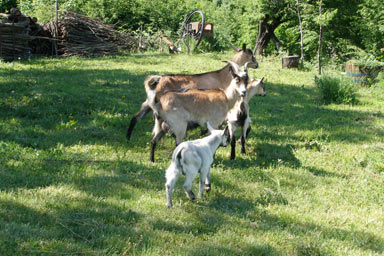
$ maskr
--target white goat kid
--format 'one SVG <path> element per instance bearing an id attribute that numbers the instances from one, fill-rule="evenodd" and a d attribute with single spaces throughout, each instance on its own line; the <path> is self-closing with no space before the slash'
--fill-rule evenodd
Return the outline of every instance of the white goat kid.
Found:
<path id="1" fill-rule="evenodd" d="M 207 125 L 210 135 L 206 137 L 192 141 L 185 141 L 178 145 L 174 151 L 172 157 L 172 161 L 169 167 L 166 171 L 166 181 L 165 185 L 166 189 L 167 205 L 168 207 L 172 207 L 172 197 L 173 189 L 181 172 L 186 178 L 185 182 L 183 186 L 186 194 L 190 200 L 194 200 L 195 196 L 192 190 L 192 182 L 200 171 L 199 188 L 198 198 L 203 197 L 204 188 L 208 192 L 210 189 L 210 181 L 209 177 L 210 171 L 210 167 L 214 159 L 214 155 L 219 146 L 226 146 L 229 137 L 228 128 L 227 126 L 224 130 L 214 130 L 207 122 Z"/>
<path id="2" fill-rule="evenodd" d="M 230 84 L 225 90 L 221 89 L 209 90 L 197 90 L 193 89 L 186 92 L 169 91 L 163 95 L 153 107 L 155 115 L 155 125 L 153 131 L 154 136 L 151 143 L 151 148 L 150 159 L 153 163 L 155 148 L 157 143 L 165 134 L 164 128 L 165 124 L 176 137 L 176 145 L 180 144 L 184 139 L 189 124 L 193 123 L 202 126 L 209 122 L 216 130 L 225 120 L 229 111 L 240 97 L 246 95 L 246 87 L 248 83 L 247 62 L 242 72 L 239 66 L 235 63 L 231 61 L 227 61 L 231 66 L 232 80 Z M 164 124 L 161 120 L 164 120 Z"/>
<path id="3" fill-rule="evenodd" d="M 266 96 L 266 90 L 264 82 L 264 78 L 257 80 L 253 80 L 248 83 L 246 96 L 242 97 L 238 100 L 233 108 L 228 112 L 227 119 L 229 129 L 231 137 L 231 160 L 235 159 L 235 144 L 236 146 L 235 132 L 238 127 L 242 127 L 241 144 L 241 153 L 245 154 L 245 140 L 247 136 L 250 131 L 250 126 L 251 120 L 249 116 L 249 102 L 253 96 L 257 95 L 260 96 Z"/>

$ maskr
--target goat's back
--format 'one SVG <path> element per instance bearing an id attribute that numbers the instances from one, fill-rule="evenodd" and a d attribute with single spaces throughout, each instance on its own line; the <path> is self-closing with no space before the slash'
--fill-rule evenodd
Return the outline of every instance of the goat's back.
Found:
<path id="1" fill-rule="evenodd" d="M 229 66 L 225 66 L 225 67 L 219 70 L 201 74 L 189 75 L 182 74 L 172 75 L 162 75 L 157 84 L 156 85 L 156 92 L 157 98 L 159 98 L 168 91 L 182 89 L 219 89 L 217 88 L 225 89 L 229 85 L 232 78 L 229 70 Z"/>
<path id="2" fill-rule="evenodd" d="M 224 91 L 220 89 L 214 90 L 190 90 L 184 93 L 176 92 L 168 92 L 161 97 L 160 100 L 161 107 L 164 112 L 171 113 L 178 113 L 179 117 L 190 121 L 194 121 L 200 124 L 205 124 L 208 120 L 213 125 L 212 123 L 220 124 L 225 118 L 226 114 L 228 111 L 228 100 Z"/>

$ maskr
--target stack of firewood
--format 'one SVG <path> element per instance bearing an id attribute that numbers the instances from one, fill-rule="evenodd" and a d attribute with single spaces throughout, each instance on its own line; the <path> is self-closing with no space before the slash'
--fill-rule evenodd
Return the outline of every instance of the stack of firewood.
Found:
<path id="1" fill-rule="evenodd" d="M 10 60 L 18 58 L 27 55 L 30 50 L 28 45 L 29 37 L 29 27 L 31 23 L 34 23 L 34 21 L 28 17 L 24 16 L 17 8 L 12 8 L 9 14 L 0 13 L 0 57 L 6 60 Z"/>
<path id="2" fill-rule="evenodd" d="M 26 16 L 17 8 L 12 8 L 8 14 L 0 13 L 0 58 L 7 61 L 22 58 L 26 58 L 34 54 L 46 54 L 52 50 L 52 43 L 50 39 L 50 33 L 42 26 L 37 23 L 37 18 L 33 17 L 33 18 Z"/>
<path id="3" fill-rule="evenodd" d="M 28 57 L 32 54 L 48 55 L 75 56 L 100 56 L 117 54 L 119 49 L 137 49 L 138 40 L 132 36 L 118 32 L 111 26 L 103 23 L 99 20 L 69 11 L 63 13 L 60 18 L 58 24 L 51 23 L 43 25 L 39 25 L 36 18 L 28 17 L 24 15 L 16 8 L 12 8 L 9 14 L 0 13 L 0 59 L 11 60 Z"/>
<path id="4" fill-rule="evenodd" d="M 119 49 L 133 49 L 137 43 L 137 40 L 133 37 L 127 34 L 123 34 L 115 30 L 109 25 L 103 23 L 99 20 L 95 18 L 91 18 L 71 11 L 67 11 L 62 15 L 57 27 L 57 32 L 53 31 L 55 27 L 51 26 L 52 34 L 57 33 L 59 55 L 66 56 L 100 56 L 117 54 Z"/>

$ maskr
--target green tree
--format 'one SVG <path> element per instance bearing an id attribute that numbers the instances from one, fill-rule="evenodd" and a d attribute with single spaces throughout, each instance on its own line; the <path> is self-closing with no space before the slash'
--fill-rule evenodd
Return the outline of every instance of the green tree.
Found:
<path id="1" fill-rule="evenodd" d="M 17 1 L 15 0 L 2 0 L 0 4 L 0 12 L 2 13 L 7 12 L 12 8 L 17 7 Z"/>

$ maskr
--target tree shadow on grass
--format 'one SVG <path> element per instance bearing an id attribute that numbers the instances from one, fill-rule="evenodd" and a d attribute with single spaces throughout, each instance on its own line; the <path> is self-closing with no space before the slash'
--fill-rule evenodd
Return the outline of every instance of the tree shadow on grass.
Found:
<path id="1" fill-rule="evenodd" d="M 6 124 L 11 120 L 17 124 L 7 131 L 2 132 L 0 138 L 4 141 L 14 141 L 23 145 L 44 149 L 54 146 L 58 143 L 69 145 L 75 144 L 79 141 L 94 142 L 94 138 L 99 139 L 105 137 L 111 140 L 125 144 L 124 136 L 128 121 L 127 116 L 134 113 L 138 110 L 141 103 L 145 98 L 145 92 L 143 88 L 143 82 L 146 76 L 152 72 L 140 74 L 133 74 L 121 69 L 109 70 L 89 70 L 83 69 L 73 70 L 61 68 L 53 70 L 46 70 L 43 75 L 39 70 L 29 70 L 13 71 L 14 81 L 2 83 L 3 92 L 0 96 L 1 106 L 0 120 Z M 122 134 L 117 137 L 116 132 Z"/>
<path id="2" fill-rule="evenodd" d="M 301 166 L 301 162 L 295 157 L 293 150 L 293 145 L 290 144 L 280 145 L 265 143 L 257 143 L 254 148 L 254 152 L 257 154 L 256 163 L 262 166 L 275 166 L 279 164 L 283 164 L 293 168 L 297 168 Z"/>
<path id="3" fill-rule="evenodd" d="M 219 255 L 236 255 L 253 256 L 255 255 L 260 256 L 273 255 L 278 256 L 283 254 L 271 246 L 269 245 L 263 245 L 244 243 L 240 246 L 236 248 L 230 245 L 221 244 L 221 245 L 214 244 L 206 243 L 202 244 L 195 248 L 190 249 L 187 253 L 187 255 L 194 256 L 203 255 L 205 256 L 210 255 L 214 256 Z"/>
<path id="4" fill-rule="evenodd" d="M 0 169 L 0 190 L 9 191 L 19 188 L 25 188 L 30 189 L 60 184 L 69 184 L 96 196 L 105 196 L 119 194 L 124 197 L 129 196 L 121 192 L 125 191 L 124 186 L 129 186 L 140 189 L 151 190 L 157 191 L 163 189 L 165 180 L 164 171 L 155 166 L 145 165 L 125 160 L 95 160 L 86 154 L 76 154 L 78 153 L 55 157 L 53 154 L 48 159 L 44 154 L 41 158 L 25 159 L 22 156 L 11 159 L 7 158 L 0 159 L 1 166 Z M 93 175 L 86 174 L 91 167 Z M 96 173 L 100 171 L 101 175 Z"/>
<path id="5" fill-rule="evenodd" d="M 288 232 L 296 236 L 304 236 L 315 233 L 319 234 L 322 239 L 343 241 L 349 243 L 351 247 L 357 247 L 365 250 L 369 250 L 378 253 L 384 253 L 384 240 L 377 236 L 371 233 L 360 230 L 353 230 L 355 229 L 348 230 L 340 228 L 336 228 L 298 220 L 298 219 L 286 216 L 282 217 L 268 213 L 263 210 L 258 210 L 254 216 L 250 217 L 263 222 L 263 225 L 259 225 L 259 229 L 266 231 L 272 230 Z M 302 245 L 298 245 L 299 249 L 303 249 Z M 322 251 L 322 248 L 318 248 L 318 251 Z M 307 249 L 311 252 L 310 248 Z"/>
<path id="6" fill-rule="evenodd" d="M 378 135 L 384 136 L 384 131 L 378 127 L 371 126 L 370 121 L 374 118 L 380 118 L 376 112 L 364 112 L 350 108 L 341 110 L 330 109 L 325 105 L 319 105 L 316 96 L 318 93 L 315 87 L 302 87 L 291 85 L 267 83 L 270 94 L 266 97 L 256 97 L 250 101 L 250 115 L 253 121 L 254 132 L 251 132 L 250 136 L 256 132 L 256 138 L 272 139 L 281 142 L 301 140 L 294 135 L 297 131 L 320 132 L 324 133 L 328 136 L 328 140 L 347 141 L 351 143 L 361 143 L 365 141 L 369 141 L 373 135 Z M 365 123 L 360 121 L 365 119 Z"/>
<path id="7" fill-rule="evenodd" d="M 127 248 L 139 251 L 144 250 L 151 242 L 152 234 L 148 232 L 137 231 L 134 227 L 144 216 L 132 210 L 119 207 L 113 204 L 104 203 L 99 200 L 80 198 L 68 198 L 65 194 L 56 195 L 57 201 L 64 202 L 64 204 L 50 201 L 43 202 L 50 211 L 38 211 L 31 207 L 10 201 L 0 200 L 0 222 L 6 221 L 4 228 L 0 229 L 0 237 L 2 244 L 0 251 L 1 255 L 14 255 L 71 254 L 75 255 L 80 254 L 94 255 L 109 250 L 116 253 L 128 247 L 124 246 L 126 241 L 138 247 Z M 123 245 L 115 246 L 119 243 Z M 123 241 L 120 240 L 124 237 Z"/>

